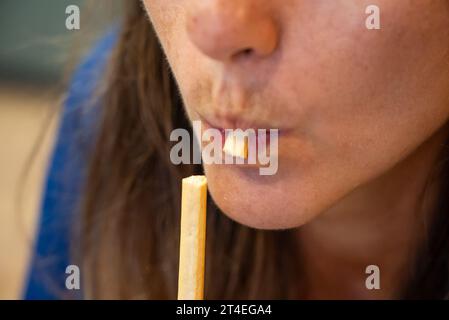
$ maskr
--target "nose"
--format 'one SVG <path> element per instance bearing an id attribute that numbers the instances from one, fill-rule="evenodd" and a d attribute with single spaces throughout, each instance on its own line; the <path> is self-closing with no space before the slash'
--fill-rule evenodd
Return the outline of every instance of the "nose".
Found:
<path id="1" fill-rule="evenodd" d="M 250 59 L 268 57 L 274 52 L 278 44 L 279 39 L 278 28 L 269 5 L 273 1 L 269 0 L 199 0 L 190 10 L 187 21 L 187 31 L 190 38 L 194 45 L 203 53 L 213 59 L 224 62 L 231 61 L 241 58 Z"/>

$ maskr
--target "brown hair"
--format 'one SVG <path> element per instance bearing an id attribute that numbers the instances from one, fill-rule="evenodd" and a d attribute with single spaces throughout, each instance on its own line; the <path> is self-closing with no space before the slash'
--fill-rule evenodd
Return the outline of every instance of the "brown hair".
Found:
<path id="1" fill-rule="evenodd" d="M 111 59 L 106 77 L 106 86 L 102 99 L 102 117 L 84 192 L 82 231 L 82 252 L 88 298 L 120 298 L 175 299 L 177 286 L 180 200 L 180 180 L 184 177 L 202 172 L 202 167 L 193 165 L 174 166 L 169 160 L 170 141 L 169 134 L 173 128 L 185 128 L 191 131 L 176 85 L 155 33 L 139 0 L 127 1 L 128 14 L 120 32 L 119 40 Z M 205 299 L 286 299 L 298 297 L 300 280 L 298 276 L 300 265 L 297 258 L 298 252 L 293 231 L 268 231 L 254 230 L 235 223 L 222 214 L 209 198 L 207 225 Z M 418 263 L 420 274 L 413 282 L 416 289 L 426 283 L 429 288 L 422 296 L 441 295 L 447 289 L 448 219 L 445 214 L 437 217 L 444 221 L 434 233 L 437 237 Z M 440 276 L 444 272 L 444 281 L 435 280 L 439 285 L 437 292 L 422 274 L 432 274 L 436 267 Z M 420 296 L 411 289 L 409 296 Z M 444 250 L 444 260 L 437 256 Z M 444 205 L 439 212 L 446 212 Z"/>

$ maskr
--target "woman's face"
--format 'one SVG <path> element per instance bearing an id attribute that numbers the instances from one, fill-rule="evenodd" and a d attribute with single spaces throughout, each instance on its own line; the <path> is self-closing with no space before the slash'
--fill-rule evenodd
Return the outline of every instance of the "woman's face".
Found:
<path id="1" fill-rule="evenodd" d="M 145 0 L 145 4 L 177 80 L 190 119 L 206 121 L 219 128 L 280 128 L 277 174 L 270 176 L 260 175 L 258 168 L 239 165 L 205 165 L 210 191 L 216 203 L 227 215 L 241 223 L 258 228 L 276 229 L 300 226 L 332 206 L 356 188 L 378 177 L 409 155 L 447 121 L 449 109 L 449 2 L 445 0 L 375 0 L 380 10 L 380 30 L 368 30 L 364 22 L 370 16 L 364 12 L 374 1 L 368 0 Z"/>

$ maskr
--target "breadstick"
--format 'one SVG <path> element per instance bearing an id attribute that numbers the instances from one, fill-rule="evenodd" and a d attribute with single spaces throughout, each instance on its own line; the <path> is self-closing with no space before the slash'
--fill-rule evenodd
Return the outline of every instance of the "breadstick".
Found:
<path id="1" fill-rule="evenodd" d="M 226 139 L 224 144 L 223 151 L 227 154 L 236 157 L 247 159 L 248 155 L 248 137 L 243 135 L 237 134 L 229 134 Z"/>
<path id="2" fill-rule="evenodd" d="M 204 293 L 204 277 L 205 255 L 206 221 L 207 189 L 207 180 L 205 176 L 191 176 L 182 180 L 181 226 L 180 237 L 180 252 L 179 267 L 178 290 L 178 300 L 202 300 Z"/>

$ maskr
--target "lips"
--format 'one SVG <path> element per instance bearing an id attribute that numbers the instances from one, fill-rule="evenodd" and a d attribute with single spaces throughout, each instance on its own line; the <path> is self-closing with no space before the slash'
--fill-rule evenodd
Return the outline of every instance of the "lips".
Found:
<path id="1" fill-rule="evenodd" d="M 267 148 L 265 147 L 270 145 L 270 130 L 277 129 L 278 131 L 278 137 L 286 134 L 290 131 L 286 129 L 275 128 L 268 126 L 260 125 L 254 125 L 253 123 L 236 120 L 236 121 L 230 118 L 225 118 L 220 121 L 214 119 L 206 118 L 200 115 L 199 116 L 205 130 L 209 129 L 213 129 L 218 130 L 221 134 L 222 142 L 222 146 L 224 146 L 227 135 L 231 130 L 235 130 L 239 129 L 243 131 L 247 130 L 252 129 L 255 134 L 255 139 L 249 139 L 249 147 L 251 148 L 254 143 L 257 151 L 258 152 Z M 266 134 L 261 134 L 264 132 Z"/>
<path id="2" fill-rule="evenodd" d="M 253 129 L 257 135 L 258 130 L 266 130 L 268 133 L 270 129 L 277 129 L 280 135 L 285 134 L 291 130 L 284 128 L 275 127 L 269 124 L 259 123 L 255 121 L 248 121 L 240 119 L 235 118 L 225 117 L 219 119 L 215 117 L 205 117 L 199 114 L 199 117 L 202 122 L 207 128 L 211 128 L 219 130 L 224 132 L 225 129 L 231 129 L 233 130 L 240 129 L 244 131 L 248 129 Z"/>
<path id="3" fill-rule="evenodd" d="M 220 132 L 222 140 L 222 146 L 224 146 L 225 140 L 226 139 L 225 128 L 223 127 L 219 127 L 212 124 L 208 121 L 201 117 L 200 118 L 202 123 L 205 130 L 212 129 L 218 130 Z"/>

